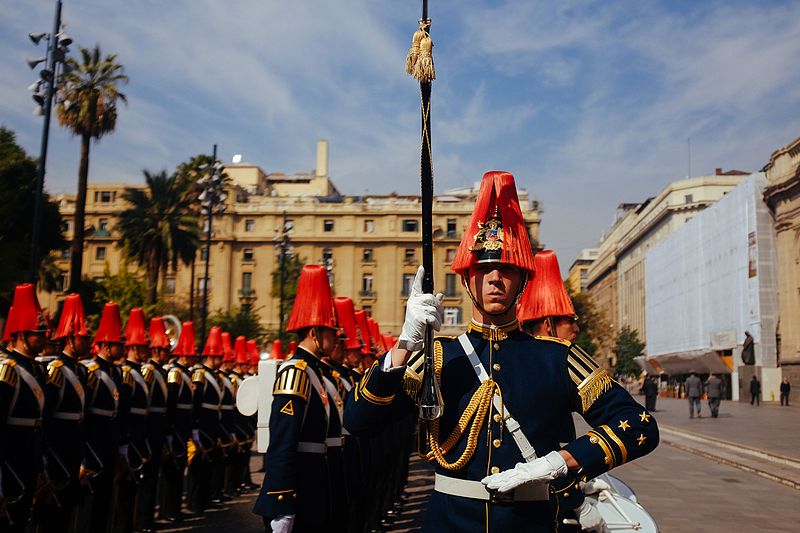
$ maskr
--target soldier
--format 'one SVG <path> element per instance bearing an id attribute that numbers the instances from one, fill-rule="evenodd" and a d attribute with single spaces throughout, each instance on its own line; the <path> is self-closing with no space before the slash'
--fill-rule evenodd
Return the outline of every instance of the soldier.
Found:
<path id="1" fill-rule="evenodd" d="M 120 363 L 122 382 L 120 393 L 122 433 L 126 441 L 127 453 L 120 455 L 115 482 L 116 499 L 115 512 L 112 516 L 112 530 L 119 532 L 128 532 L 133 530 L 134 520 L 134 508 L 138 503 L 136 499 L 139 485 L 141 484 L 145 466 L 150 461 L 151 453 L 147 440 L 147 419 L 150 393 L 149 386 L 142 373 L 141 364 L 147 361 L 149 354 L 148 341 L 146 337 L 144 315 L 141 308 L 132 308 L 125 329 L 125 346 L 128 354 Z M 153 373 L 149 377 L 153 381 Z"/>
<path id="2" fill-rule="evenodd" d="M 473 214 L 451 267 L 461 276 L 472 302 L 472 319 L 467 332 L 456 338 L 439 338 L 433 342 L 434 378 L 441 388 L 443 414 L 430 423 L 429 458 L 436 461 L 435 491 L 430 500 L 425 527 L 427 531 L 480 530 L 552 532 L 555 519 L 547 483 L 572 471 L 583 481 L 650 452 L 658 443 L 658 429 L 651 415 L 576 345 L 557 339 L 534 339 L 520 331 L 516 316 L 516 303 L 533 271 L 533 257 L 512 174 L 491 171 L 484 176 Z M 412 401 L 423 376 L 406 366 L 412 354 L 422 347 L 428 326 L 436 330 L 441 326 L 441 296 L 422 293 L 423 268 L 419 269 L 406 308 L 406 318 L 398 342 L 363 378 L 346 410 L 345 425 L 352 433 L 374 432 L 399 416 L 416 411 Z M 561 448 L 558 434 L 562 421 L 574 411 L 580 413 L 593 429 Z"/>
<path id="3" fill-rule="evenodd" d="M 167 425 L 169 429 L 166 437 L 167 449 L 167 457 L 162 466 L 162 494 L 160 510 L 160 516 L 171 522 L 178 522 L 183 520 L 182 507 L 184 473 L 187 465 L 188 455 L 187 444 L 192 440 L 194 397 L 190 366 L 191 360 L 196 354 L 196 347 L 194 339 L 194 326 L 190 320 L 182 324 L 180 336 L 173 352 L 176 357 L 166 368 L 168 385 Z M 153 340 L 153 334 L 151 329 L 151 343 Z"/>
<path id="4" fill-rule="evenodd" d="M 0 467 L 0 531 L 22 532 L 26 529 L 34 493 L 37 488 L 37 479 L 43 470 L 42 457 L 43 446 L 42 420 L 45 410 L 44 375 L 34 358 L 43 350 L 47 334 L 47 325 L 32 284 L 23 284 L 15 288 L 12 310 L 7 318 L 6 331 L 10 340 L 6 350 L 0 352 Z"/>
<path id="5" fill-rule="evenodd" d="M 320 358 L 329 354 L 336 345 L 336 325 L 329 282 L 325 268 L 318 265 L 305 265 L 301 271 L 296 298 L 286 330 L 296 332 L 300 340 L 294 356 L 280 368 L 274 387 L 269 426 L 270 439 L 266 457 L 266 473 L 261 491 L 254 507 L 254 513 L 262 516 L 266 531 L 286 532 L 325 531 L 341 528 L 342 524 L 332 523 L 330 483 L 326 461 L 329 420 L 339 415 L 331 412 L 332 406 L 322 381 Z"/>
<path id="6" fill-rule="evenodd" d="M 142 480 L 138 487 L 135 526 L 137 531 L 146 532 L 154 530 L 154 517 L 159 474 L 161 468 L 166 431 L 169 429 L 166 416 L 168 396 L 167 373 L 163 366 L 167 362 L 169 355 L 169 344 L 162 318 L 155 317 L 150 320 L 150 341 L 149 348 L 150 360 L 141 366 L 141 372 L 149 390 L 146 425 L 147 444 L 150 451 L 150 459 L 142 467 Z"/>
<path id="7" fill-rule="evenodd" d="M 563 284 L 556 254 L 548 249 L 536 254 L 533 259 L 535 276 L 527 285 L 517 307 L 517 316 L 521 330 L 538 339 L 554 338 L 569 342 L 573 342 L 579 330 L 573 304 Z M 576 532 L 582 529 L 588 531 L 602 531 L 605 526 L 605 522 L 591 499 L 586 499 L 574 473 L 553 480 L 550 487 L 555 506 L 559 511 L 557 518 L 558 531 L 562 533 Z M 576 433 L 574 423 L 571 415 L 562 420 L 559 432 L 559 441 L 562 446 L 576 439 Z M 577 519 L 579 526 L 571 525 Z"/>
<path id="8" fill-rule="evenodd" d="M 79 360 L 87 356 L 90 348 L 90 337 L 86 325 L 83 305 L 79 294 L 70 294 L 65 298 L 59 325 L 52 339 L 65 342 L 61 354 L 47 365 L 47 379 L 45 388 L 46 408 L 45 425 L 45 455 L 47 459 L 48 476 L 53 487 L 53 496 L 36 506 L 37 531 L 48 532 L 74 531 L 74 513 L 81 499 L 80 472 L 84 454 L 85 438 L 84 418 L 86 401 Z"/>
<path id="9" fill-rule="evenodd" d="M 196 452 L 190 462 L 188 472 L 188 488 L 187 505 L 192 513 L 199 513 L 213 506 L 217 507 L 219 502 L 212 502 L 212 491 L 211 478 L 214 471 L 215 461 L 219 461 L 221 433 L 221 406 L 223 391 L 216 372 L 222 354 L 221 341 L 221 328 L 212 326 L 202 354 L 206 356 L 202 364 L 193 367 L 192 380 L 195 389 L 194 396 L 194 422 L 192 432 L 192 439 Z"/>
<path id="10" fill-rule="evenodd" d="M 253 442 L 250 418 L 241 414 L 237 409 L 233 409 L 231 425 L 236 441 L 236 448 L 230 459 L 226 476 L 226 492 L 237 495 L 243 491 L 249 490 L 249 472 L 247 463 L 250 455 L 250 448 Z M 247 350 L 247 339 L 243 336 L 238 336 L 231 354 L 233 361 L 223 360 L 223 369 L 228 368 L 228 378 L 232 385 L 235 398 L 239 386 L 245 378 L 249 369 Z M 225 334 L 223 334 L 223 347 L 225 344 Z"/>
<path id="11" fill-rule="evenodd" d="M 235 420 L 236 415 L 235 402 L 235 392 L 233 384 L 228 375 L 234 364 L 235 360 L 230 340 L 230 334 L 226 332 L 221 332 L 221 357 L 215 357 L 216 375 L 222 391 L 222 398 L 220 406 L 221 414 L 220 424 L 221 452 L 215 464 L 212 479 L 212 501 L 230 500 L 236 493 L 227 491 L 226 479 L 229 475 L 234 456 L 238 450 L 238 443 Z"/>
<path id="12" fill-rule="evenodd" d="M 104 306 L 97 332 L 94 339 L 95 353 L 94 359 L 81 361 L 83 368 L 79 367 L 86 385 L 86 441 L 84 465 L 84 474 L 87 478 L 92 496 L 85 500 L 80 512 L 79 530 L 105 533 L 110 530 L 110 514 L 112 510 L 112 493 L 117 462 L 128 455 L 127 443 L 123 438 L 121 426 L 120 405 L 121 374 L 113 362 L 121 356 L 123 348 L 119 307 L 115 302 L 108 302 Z"/>

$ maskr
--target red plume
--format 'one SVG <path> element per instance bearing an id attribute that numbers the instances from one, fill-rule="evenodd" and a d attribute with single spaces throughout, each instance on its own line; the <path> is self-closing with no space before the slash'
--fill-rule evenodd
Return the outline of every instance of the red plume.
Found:
<path id="1" fill-rule="evenodd" d="M 296 331 L 303 328 L 313 326 L 322 326 L 337 329 L 336 319 L 333 307 L 333 300 L 326 269 L 322 265 L 311 264 L 303 267 L 300 274 L 297 291 L 293 308 L 287 327 L 287 331 Z"/>
<path id="2" fill-rule="evenodd" d="M 94 340 L 94 344 L 103 343 L 122 343 L 121 322 L 120 310 L 118 304 L 114 302 L 107 302 L 103 309 L 100 322 Z"/>
<path id="3" fill-rule="evenodd" d="M 529 282 L 520 300 L 517 310 L 517 317 L 520 322 L 530 321 L 549 316 L 575 316 L 573 305 L 564 287 L 556 254 L 551 249 L 535 254 L 534 261 L 536 274 Z"/>
<path id="4" fill-rule="evenodd" d="M 75 293 L 67 295 L 65 299 L 58 327 L 52 338 L 58 339 L 70 336 L 89 336 L 88 330 L 86 325 L 84 309 L 80 295 Z"/>

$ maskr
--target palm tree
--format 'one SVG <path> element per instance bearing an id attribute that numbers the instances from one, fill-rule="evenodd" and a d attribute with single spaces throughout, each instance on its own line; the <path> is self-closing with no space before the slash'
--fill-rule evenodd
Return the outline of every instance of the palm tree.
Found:
<path id="1" fill-rule="evenodd" d="M 88 178 L 90 143 L 92 138 L 98 140 L 103 136 L 114 131 L 116 125 L 118 100 L 127 103 L 125 95 L 118 90 L 118 85 L 127 83 L 128 78 L 124 73 L 124 67 L 118 63 L 116 54 L 109 54 L 103 57 L 99 45 L 95 45 L 93 50 L 80 47 L 81 63 L 72 58 L 67 59 L 68 68 L 62 76 L 63 86 L 59 93 L 61 103 L 57 107 L 57 115 L 60 123 L 81 138 L 81 145 L 77 196 L 76 200 L 70 274 L 70 292 L 78 291 L 81 283 L 87 182 Z"/>
<path id="2" fill-rule="evenodd" d="M 195 198 L 186 180 L 180 179 L 174 175 L 168 176 L 165 170 L 156 174 L 144 171 L 146 188 L 127 188 L 122 196 L 131 206 L 121 212 L 115 229 L 120 232 L 126 255 L 135 260 L 146 269 L 150 305 L 156 301 L 159 275 L 165 275 L 169 266 L 176 270 L 179 262 L 187 265 L 192 262 L 199 243 L 200 230 L 196 210 L 194 206 Z"/>

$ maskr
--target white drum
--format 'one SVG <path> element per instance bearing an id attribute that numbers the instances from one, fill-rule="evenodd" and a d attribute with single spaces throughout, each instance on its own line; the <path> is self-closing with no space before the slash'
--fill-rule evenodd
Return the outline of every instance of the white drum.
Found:
<path id="1" fill-rule="evenodd" d="M 602 479 L 611 487 L 611 491 L 638 504 L 638 500 L 632 488 L 626 483 L 620 479 L 608 473 L 603 473 L 597 477 Z"/>
<path id="2" fill-rule="evenodd" d="M 586 496 L 596 501 L 598 511 L 604 517 L 609 533 L 659 533 L 658 527 L 654 519 L 642 506 L 627 498 L 604 489 L 599 494 Z"/>

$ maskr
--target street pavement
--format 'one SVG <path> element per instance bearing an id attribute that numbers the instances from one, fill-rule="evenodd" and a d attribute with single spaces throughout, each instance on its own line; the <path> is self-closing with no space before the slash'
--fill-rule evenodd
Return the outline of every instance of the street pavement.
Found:
<path id="1" fill-rule="evenodd" d="M 706 533 L 729 532 L 772 532 L 800 530 L 800 432 L 800 407 L 781 407 L 770 403 L 753 408 L 748 403 L 722 402 L 720 419 L 708 418 L 707 404 L 703 406 L 703 418 L 688 419 L 688 401 L 659 398 L 655 415 L 662 430 L 662 443 L 652 454 L 612 471 L 633 488 L 640 502 L 655 519 L 662 533 L 702 531 Z M 163 531 L 203 531 L 247 533 L 264 530 L 259 518 L 250 512 L 257 493 L 250 493 L 226 503 L 226 508 Z M 433 484 L 433 468 L 412 454 L 405 508 L 386 531 L 404 533 L 419 531 Z M 578 432 L 587 429 L 584 422 L 576 417 Z M 253 473 L 253 481 L 260 484 L 264 474 Z M 260 458 L 253 458 L 253 468 L 260 464 Z M 795 481 L 796 485 L 787 485 L 783 480 Z M 752 454 L 764 451 L 761 457 Z"/>

